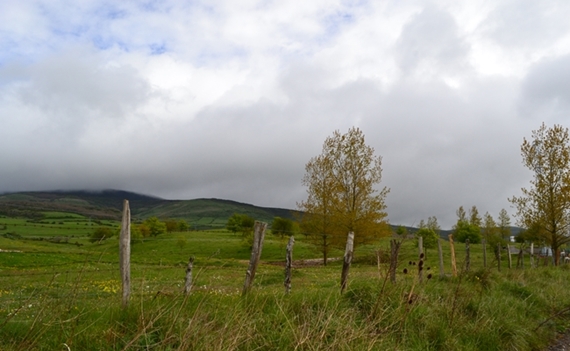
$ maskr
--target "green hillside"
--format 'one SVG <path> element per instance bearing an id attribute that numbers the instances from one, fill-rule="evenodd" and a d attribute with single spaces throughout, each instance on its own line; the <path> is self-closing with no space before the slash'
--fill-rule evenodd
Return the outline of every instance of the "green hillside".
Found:
<path id="1" fill-rule="evenodd" d="M 153 216 L 163 219 L 171 218 L 176 219 L 184 219 L 195 228 L 212 228 L 225 226 L 228 218 L 235 213 L 246 214 L 258 220 L 271 222 L 275 216 L 293 219 L 295 211 L 279 208 L 272 208 L 260 207 L 228 200 L 214 199 L 166 200 L 155 197 L 117 190 L 106 190 L 98 192 L 79 191 L 28 192 L 5 194 L 0 196 L 0 215 L 38 219 L 42 219 L 42 212 L 51 211 L 68 212 L 78 214 L 95 219 L 120 219 L 124 199 L 128 199 L 134 220 L 141 220 Z"/>

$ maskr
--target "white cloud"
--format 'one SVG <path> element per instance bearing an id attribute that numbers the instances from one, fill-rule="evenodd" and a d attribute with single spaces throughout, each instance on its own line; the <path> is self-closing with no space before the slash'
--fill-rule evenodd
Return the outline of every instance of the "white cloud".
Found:
<path id="1" fill-rule="evenodd" d="M 323 140 L 336 129 L 343 131 L 354 125 L 362 128 L 369 143 L 384 157 L 384 185 L 393 188 L 388 199 L 390 221 L 410 225 L 435 214 L 445 228 L 452 226 L 457 207 L 477 205 L 481 213 L 497 214 L 529 179 L 520 162 L 519 146 L 523 138 L 542 123 L 565 123 L 570 107 L 567 67 L 570 43 L 569 5 L 560 0 L 543 3 L 506 1 L 457 3 L 453 1 L 371 2 L 362 1 L 260 2 L 138 2 L 92 1 L 73 2 L 5 2 L 0 5 L 0 123 L 0 147 L 6 152 L 0 153 L 0 191 L 34 190 L 60 188 L 120 188 L 173 198 L 220 197 L 267 206 L 293 207 L 305 197 L 301 182 L 306 161 L 320 152 Z"/>

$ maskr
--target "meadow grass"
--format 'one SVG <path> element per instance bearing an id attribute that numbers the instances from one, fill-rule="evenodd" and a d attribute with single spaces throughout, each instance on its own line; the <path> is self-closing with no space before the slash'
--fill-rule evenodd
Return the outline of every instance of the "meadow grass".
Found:
<path id="1" fill-rule="evenodd" d="M 244 297 L 241 292 L 250 253 L 240 236 L 222 230 L 173 233 L 135 243 L 132 247 L 131 298 L 129 308 L 121 309 L 117 240 L 113 238 L 98 244 L 64 245 L 49 242 L 0 238 L 0 248 L 23 251 L 0 253 L 0 350 L 134 350 L 141 349 L 164 350 L 531 350 L 542 350 L 557 333 L 568 328 L 570 296 L 565 286 L 570 272 L 569 266 L 528 268 L 507 270 L 505 262 L 500 273 L 489 252 L 488 268 L 482 266 L 482 245 L 471 245 L 471 271 L 465 271 L 463 245 L 456 246 L 460 276 L 451 276 L 448 242 L 444 244 L 445 276 L 439 277 L 436 249 L 427 250 L 424 278 L 420 283 L 417 272 L 418 250 L 413 240 L 406 240 L 402 246 L 396 284 L 390 283 L 387 278 L 389 242 L 387 238 L 373 244 L 357 248 L 347 291 L 341 295 L 339 285 L 342 262 L 333 260 L 326 266 L 293 266 L 292 293 L 285 295 L 283 285 L 284 239 L 268 235 L 263 247 L 262 263 L 258 269 L 252 290 Z M 301 235 L 295 245 L 293 254 L 295 260 L 317 258 L 318 254 Z M 191 295 L 182 294 L 186 264 L 190 256 L 194 256 L 194 284 Z"/>

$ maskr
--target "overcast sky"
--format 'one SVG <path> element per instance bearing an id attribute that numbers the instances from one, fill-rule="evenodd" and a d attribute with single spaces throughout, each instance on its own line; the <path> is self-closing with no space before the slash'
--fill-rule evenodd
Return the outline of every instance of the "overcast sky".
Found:
<path id="1" fill-rule="evenodd" d="M 383 158 L 383 179 L 381 185 L 391 189 L 387 199 L 389 221 L 394 224 L 417 225 L 419 221 L 435 215 L 444 229 L 454 225 L 458 206 L 473 206 L 496 217 L 502 208 L 515 215 L 507 199 L 529 185 L 531 174 L 521 165 L 520 144 L 543 123 L 570 126 L 570 4 L 567 0 L 443 1 L 204 1 L 23 1 L 0 1 L 0 192 L 65 189 L 120 189 L 172 199 L 223 198 L 263 206 L 293 208 L 307 196 L 301 181 L 307 161 L 321 152 L 324 139 L 338 129 L 343 133 L 353 126 L 361 128 L 369 145 Z"/>

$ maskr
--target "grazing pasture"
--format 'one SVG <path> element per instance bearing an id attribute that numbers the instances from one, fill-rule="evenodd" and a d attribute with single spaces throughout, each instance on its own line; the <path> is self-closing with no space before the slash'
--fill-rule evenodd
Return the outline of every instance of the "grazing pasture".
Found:
<path id="1" fill-rule="evenodd" d="M 484 268 L 482 245 L 470 245 L 470 271 L 465 271 L 465 245 L 456 243 L 458 277 L 451 276 L 449 243 L 443 240 L 445 276 L 440 277 L 437 249 L 427 249 L 422 282 L 418 277 L 418 248 L 415 239 L 404 240 L 400 253 L 396 283 L 390 283 L 387 273 L 390 259 L 389 237 L 356 249 L 345 293 L 340 294 L 341 260 L 333 260 L 326 266 L 317 264 L 319 256 L 303 235 L 297 235 L 293 251 L 292 291 L 286 295 L 283 283 L 287 240 L 267 234 L 253 287 L 245 297 L 241 293 L 251 250 L 240 236 L 223 230 L 177 232 L 133 242 L 131 254 L 131 299 L 128 308 L 121 308 L 121 286 L 118 262 L 118 241 L 115 237 L 99 243 L 90 243 L 88 235 L 98 226 L 117 228 L 119 222 L 107 221 L 94 222 L 83 216 L 64 213 L 49 213 L 39 222 L 18 218 L 0 218 L 0 308 L 0 350 L 272 350 L 276 349 L 291 350 L 541 350 L 560 332 L 569 327 L 570 297 L 568 290 L 569 266 L 554 267 L 541 264 L 531 268 L 528 255 L 523 269 L 508 269 L 505 253 L 500 273 L 491 251 L 487 252 L 488 266 Z M 186 265 L 190 256 L 194 257 L 194 284 L 189 295 L 183 294 Z M 342 257 L 342 250 L 337 250 L 330 257 Z"/>

